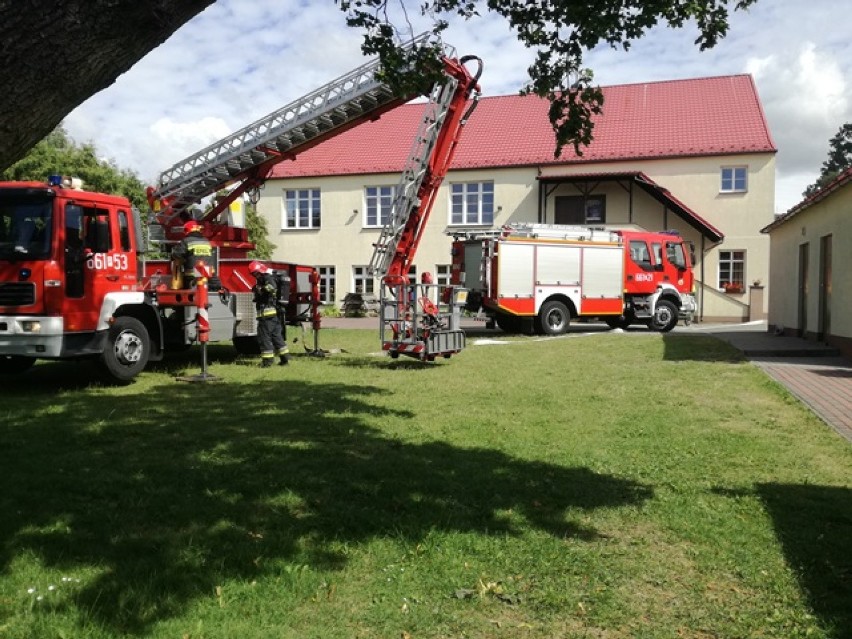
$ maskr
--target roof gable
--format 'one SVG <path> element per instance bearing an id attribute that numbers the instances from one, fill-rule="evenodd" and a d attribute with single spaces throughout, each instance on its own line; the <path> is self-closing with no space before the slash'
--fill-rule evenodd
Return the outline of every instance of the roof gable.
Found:
<path id="1" fill-rule="evenodd" d="M 845 187 L 852 182 L 852 167 L 848 167 L 843 171 L 834 179 L 814 193 L 809 196 L 783 214 L 777 217 L 772 223 L 761 229 L 761 233 L 767 233 L 780 226 L 799 214 L 825 199 L 838 190 Z"/>
<path id="2" fill-rule="evenodd" d="M 555 137 L 547 116 L 549 103 L 540 97 L 514 95 L 482 98 L 468 123 L 452 164 L 453 169 L 491 168 L 748 153 L 776 152 L 751 75 L 735 75 L 604 87 L 604 112 L 594 118 L 594 141 L 577 157 L 572 147 L 564 148 L 559 159 L 554 158 Z M 389 112 L 376 121 L 367 122 L 298 155 L 295 160 L 283 162 L 274 167 L 271 178 L 400 172 L 403 168 L 424 108 L 423 103 L 410 103 Z"/>

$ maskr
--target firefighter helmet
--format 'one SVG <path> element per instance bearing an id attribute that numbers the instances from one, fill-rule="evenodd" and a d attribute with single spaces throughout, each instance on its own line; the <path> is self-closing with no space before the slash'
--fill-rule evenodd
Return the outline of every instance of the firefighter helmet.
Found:
<path id="1" fill-rule="evenodd" d="M 249 272 L 253 274 L 266 274 L 270 272 L 270 270 L 268 266 L 262 262 L 258 261 L 252 261 L 249 265 Z"/>
<path id="2" fill-rule="evenodd" d="M 202 226 L 199 222 L 194 220 L 190 220 L 184 224 L 183 228 L 185 236 L 193 232 L 202 232 Z"/>

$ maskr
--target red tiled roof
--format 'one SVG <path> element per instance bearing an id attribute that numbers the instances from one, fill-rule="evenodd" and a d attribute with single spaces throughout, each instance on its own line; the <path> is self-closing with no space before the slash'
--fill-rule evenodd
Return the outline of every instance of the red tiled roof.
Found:
<path id="1" fill-rule="evenodd" d="M 751 75 L 735 75 L 602 87 L 605 99 L 603 114 L 595 117 L 594 140 L 579 158 L 570 146 L 563 150 L 560 159 L 554 159 L 555 138 L 547 116 L 548 102 L 535 96 L 502 96 L 482 98 L 466 127 L 452 165 L 453 170 L 498 167 L 537 166 L 559 163 L 580 163 L 746 153 L 776 152 Z M 272 178 L 401 172 L 421 117 L 423 104 L 411 103 L 388 112 L 377 121 L 367 122 L 298 155 L 295 161 L 283 161 L 273 169 Z"/>

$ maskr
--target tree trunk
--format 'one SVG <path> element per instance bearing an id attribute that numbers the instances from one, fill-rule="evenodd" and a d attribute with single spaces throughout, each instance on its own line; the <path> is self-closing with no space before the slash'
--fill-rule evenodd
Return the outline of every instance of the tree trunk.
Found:
<path id="1" fill-rule="evenodd" d="M 0 170 L 7 168 L 56 127 L 68 113 L 94 94 L 107 87 L 150 51 L 162 43 L 186 22 L 211 4 L 215 0 L 0 0 L 0 84 L 3 88 L 0 98 Z"/>

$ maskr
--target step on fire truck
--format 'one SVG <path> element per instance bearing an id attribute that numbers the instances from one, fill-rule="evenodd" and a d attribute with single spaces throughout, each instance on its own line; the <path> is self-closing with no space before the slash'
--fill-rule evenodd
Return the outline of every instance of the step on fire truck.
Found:
<path id="1" fill-rule="evenodd" d="M 46 182 L 0 182 L 0 373 L 17 374 L 30 368 L 37 359 L 97 359 L 108 382 L 126 383 L 169 350 L 181 350 L 196 342 L 232 340 L 238 352 L 257 352 L 256 319 L 252 302 L 248 252 L 254 248 L 246 229 L 228 224 L 229 206 L 244 195 L 254 199 L 274 165 L 363 122 L 375 118 L 417 96 L 397 94 L 377 77 L 378 60 L 364 65 L 174 165 L 146 193 L 151 210 L 148 236 L 166 248 L 180 241 L 184 224 L 193 218 L 200 222 L 215 251 L 201 275 L 209 275 L 210 297 L 202 276 L 200 285 L 187 286 L 169 261 L 147 261 L 142 218 L 126 198 L 82 190 L 80 183 L 58 176 Z M 437 187 L 450 160 L 463 121 L 465 103 L 477 83 L 463 66 L 472 58 L 455 59 L 444 55 L 446 79 L 435 88 L 410 164 L 398 190 L 403 194 L 376 249 L 375 271 L 393 288 L 396 302 L 390 306 L 400 343 L 424 338 L 409 327 L 424 314 L 413 312 L 412 287 L 401 278 L 410 264 Z M 314 267 L 280 262 L 268 263 L 288 286 L 283 286 L 288 324 L 310 322 L 314 330 L 314 352 L 318 351 L 317 334 L 320 328 L 318 277 Z M 439 333 L 445 320 L 430 308 L 429 320 Z M 194 213 L 203 201 L 213 198 L 213 207 L 200 217 Z M 425 34 L 409 42 L 406 47 L 427 46 Z"/>
<path id="2" fill-rule="evenodd" d="M 658 332 L 672 331 L 679 319 L 690 323 L 696 309 L 690 246 L 675 232 L 659 232 L 526 223 L 514 223 L 496 231 L 455 235 L 452 252 L 451 282 L 468 290 L 467 310 L 486 313 L 491 327 L 495 324 L 507 332 L 536 332 L 551 335 L 565 333 L 572 319 L 600 318 L 613 328 L 625 328 L 633 324 L 643 324 Z"/>

